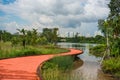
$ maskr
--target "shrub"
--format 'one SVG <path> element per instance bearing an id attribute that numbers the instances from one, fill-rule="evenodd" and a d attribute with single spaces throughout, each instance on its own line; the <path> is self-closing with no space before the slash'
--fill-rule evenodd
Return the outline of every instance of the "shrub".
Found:
<path id="1" fill-rule="evenodd" d="M 103 44 L 99 44 L 101 45 L 98 45 L 92 48 L 90 48 L 90 54 L 92 54 L 96 56 L 97 57 L 102 57 L 103 56 L 106 49 L 106 46 Z"/>
<path id="2" fill-rule="evenodd" d="M 120 71 L 119 73 L 120 69 L 120 61 L 119 63 L 120 59 L 120 56 L 116 58 L 111 58 L 103 61 L 102 68 L 104 72 L 110 73 L 116 76 L 119 76 L 120 78 Z"/>

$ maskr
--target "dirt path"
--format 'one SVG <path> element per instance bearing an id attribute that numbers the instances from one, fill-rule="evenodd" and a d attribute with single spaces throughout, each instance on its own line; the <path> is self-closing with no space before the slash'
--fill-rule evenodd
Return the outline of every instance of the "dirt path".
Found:
<path id="1" fill-rule="evenodd" d="M 39 80 L 38 75 L 37 77 L 37 72 L 38 66 L 47 60 L 48 60 L 55 56 L 56 55 L 42 55 L 38 56 L 32 56 L 24 57 L 16 58 L 8 59 L 0 60 L 0 80 Z M 82 51 L 73 49 L 70 49 L 70 52 L 59 54 L 59 56 L 72 55 L 74 55 L 82 53 Z"/>

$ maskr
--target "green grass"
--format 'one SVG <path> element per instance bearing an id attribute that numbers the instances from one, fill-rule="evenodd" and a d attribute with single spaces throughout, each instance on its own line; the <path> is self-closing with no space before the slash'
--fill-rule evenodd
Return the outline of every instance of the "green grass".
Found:
<path id="1" fill-rule="evenodd" d="M 69 70 L 72 68 L 74 59 L 72 58 L 74 57 L 68 56 L 60 56 L 62 57 L 57 57 L 53 58 L 50 62 L 54 63 L 55 64 L 59 67 L 59 69 L 64 71 Z"/>
<path id="2" fill-rule="evenodd" d="M 51 60 L 44 63 L 42 67 L 42 74 L 43 80 L 80 80 L 79 76 L 78 76 L 74 74 L 72 74 L 73 61 L 73 57 L 69 56 L 65 56 L 61 57 L 56 57 L 52 59 Z"/>
<path id="3" fill-rule="evenodd" d="M 51 54 L 56 54 L 70 51 L 67 49 L 59 48 L 55 46 L 51 45 L 37 46 L 39 45 L 35 46 L 26 46 L 26 48 L 23 48 L 23 47 L 19 45 L 14 47 L 12 47 L 10 42 L 6 42 L 8 43 L 0 43 L 0 59 L 9 58 L 19 57 L 24 56 L 31 56 L 36 55 Z"/>
<path id="4" fill-rule="evenodd" d="M 76 75 L 79 75 L 77 74 L 72 74 L 71 72 L 67 73 L 69 72 L 65 73 L 64 71 L 64 73 L 57 68 L 55 66 L 53 69 L 49 69 L 45 70 L 42 74 L 43 78 L 43 80 L 83 80 L 82 77 Z"/>

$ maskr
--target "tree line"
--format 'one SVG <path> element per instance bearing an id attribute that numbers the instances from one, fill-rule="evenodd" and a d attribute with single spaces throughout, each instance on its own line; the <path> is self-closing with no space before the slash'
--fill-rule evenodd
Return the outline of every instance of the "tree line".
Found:
<path id="1" fill-rule="evenodd" d="M 105 37 L 100 35 L 96 35 L 95 37 L 89 37 L 81 36 L 67 37 L 59 37 L 58 41 L 61 42 L 67 42 L 80 43 L 96 43 L 101 44 L 105 43 Z"/>
<path id="2" fill-rule="evenodd" d="M 58 33 L 57 35 L 58 31 L 58 28 L 44 28 L 42 33 L 38 32 L 38 30 L 36 29 L 29 30 L 21 29 L 17 29 L 18 32 L 14 34 L 11 34 L 11 33 L 4 30 L 0 30 L 0 41 L 3 42 L 11 41 L 12 42 L 12 46 L 16 46 L 16 45 L 20 44 L 25 48 L 26 45 L 36 45 L 40 44 L 38 45 L 50 44 L 54 44 L 55 45 L 57 41 Z"/>

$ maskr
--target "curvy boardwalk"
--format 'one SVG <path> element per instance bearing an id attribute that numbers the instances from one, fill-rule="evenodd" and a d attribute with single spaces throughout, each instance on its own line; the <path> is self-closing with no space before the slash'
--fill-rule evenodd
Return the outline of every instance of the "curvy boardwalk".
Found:
<path id="1" fill-rule="evenodd" d="M 41 64 L 46 61 L 54 57 L 55 56 L 57 55 L 41 55 L 39 56 L 35 56 L 21 57 L 9 59 L 0 60 L 0 80 L 39 80 L 39 78 L 37 74 L 37 70 L 40 65 Z M 74 55 L 83 53 L 81 52 L 83 51 L 72 49 L 70 49 L 70 52 L 59 54 L 56 56 Z"/>

